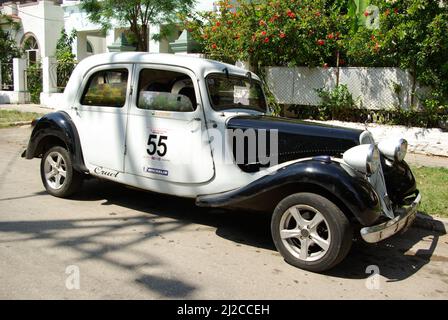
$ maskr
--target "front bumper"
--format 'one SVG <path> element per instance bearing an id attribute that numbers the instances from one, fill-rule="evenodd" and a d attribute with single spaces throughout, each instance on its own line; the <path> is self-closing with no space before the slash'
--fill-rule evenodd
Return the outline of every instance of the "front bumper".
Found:
<path id="1" fill-rule="evenodd" d="M 375 243 L 390 237 L 394 235 L 400 231 L 404 229 L 406 230 L 412 223 L 414 220 L 417 212 L 417 208 L 421 200 L 421 195 L 422 194 L 418 193 L 415 199 L 409 206 L 405 206 L 397 210 L 397 214 L 395 218 L 383 223 L 376 225 L 362 228 L 360 232 L 362 237 L 366 242 L 371 243 Z"/>

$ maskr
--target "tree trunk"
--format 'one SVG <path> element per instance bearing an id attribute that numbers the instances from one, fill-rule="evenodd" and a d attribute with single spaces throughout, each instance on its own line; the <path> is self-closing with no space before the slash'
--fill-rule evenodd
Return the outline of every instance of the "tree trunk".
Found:
<path id="1" fill-rule="evenodd" d="M 147 52 L 148 51 L 147 30 L 147 26 L 142 26 L 140 27 L 136 24 L 131 24 L 130 26 L 130 30 L 134 35 L 137 41 L 137 45 L 136 50 L 139 51 Z"/>
<path id="2" fill-rule="evenodd" d="M 141 46 L 140 51 L 142 51 L 147 52 L 149 48 L 148 47 L 148 29 L 147 25 L 143 25 L 139 28 L 141 28 L 140 36 L 139 38 L 139 42 L 141 42 Z"/>

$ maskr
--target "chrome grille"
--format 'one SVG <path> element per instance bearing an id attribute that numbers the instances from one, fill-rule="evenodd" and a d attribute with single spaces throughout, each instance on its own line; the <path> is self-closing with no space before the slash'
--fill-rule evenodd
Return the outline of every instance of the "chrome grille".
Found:
<path id="1" fill-rule="evenodd" d="M 388 195 L 386 187 L 385 180 L 382 168 L 380 163 L 379 169 L 375 173 L 368 177 L 368 181 L 374 188 L 378 195 L 380 199 L 381 206 L 384 214 L 391 219 L 395 217 L 390 199 Z"/>

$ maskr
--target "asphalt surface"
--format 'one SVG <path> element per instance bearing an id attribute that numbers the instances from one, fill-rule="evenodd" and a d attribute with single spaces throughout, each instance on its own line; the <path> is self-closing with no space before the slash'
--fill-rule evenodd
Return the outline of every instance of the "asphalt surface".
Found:
<path id="1" fill-rule="evenodd" d="M 386 298 L 448 299 L 448 236 L 433 231 L 411 228 L 407 233 L 375 245 L 355 242 L 347 259 L 336 268 L 325 274 L 316 274 L 295 268 L 287 264 L 275 250 L 269 232 L 269 216 L 250 213 L 197 208 L 192 201 L 149 193 L 94 179 L 88 181 L 81 192 L 71 199 L 60 199 L 48 195 L 43 188 L 39 174 L 39 159 L 29 160 L 21 159 L 20 154 L 27 142 L 30 132 L 29 128 L 0 129 L 0 270 L 0 299 L 163 299 L 170 298 L 183 299 L 381 299 Z M 372 271 L 379 270 L 379 275 L 371 276 Z"/>

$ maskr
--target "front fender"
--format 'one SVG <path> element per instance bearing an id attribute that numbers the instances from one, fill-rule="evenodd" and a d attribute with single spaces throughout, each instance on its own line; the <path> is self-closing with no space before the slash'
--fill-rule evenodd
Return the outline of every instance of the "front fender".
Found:
<path id="1" fill-rule="evenodd" d="M 237 189 L 218 194 L 197 196 L 196 202 L 198 206 L 209 207 L 225 207 L 248 208 L 258 210 L 272 210 L 284 197 L 297 192 L 319 192 L 339 204 L 346 213 L 353 216 L 363 225 L 367 226 L 373 224 L 381 214 L 381 208 L 378 196 L 367 180 L 361 177 L 350 175 L 338 162 L 311 159 L 288 165 L 245 186 Z"/>
<path id="2" fill-rule="evenodd" d="M 42 156 L 42 143 L 45 139 L 52 138 L 56 138 L 62 141 L 66 146 L 71 158 L 74 167 L 76 171 L 86 172 L 88 171 L 84 164 L 81 146 L 78 132 L 75 125 L 70 117 L 66 112 L 59 111 L 51 113 L 45 115 L 37 121 L 32 132 L 25 154 L 24 154 L 27 159 L 33 159 L 31 158 Z"/>

